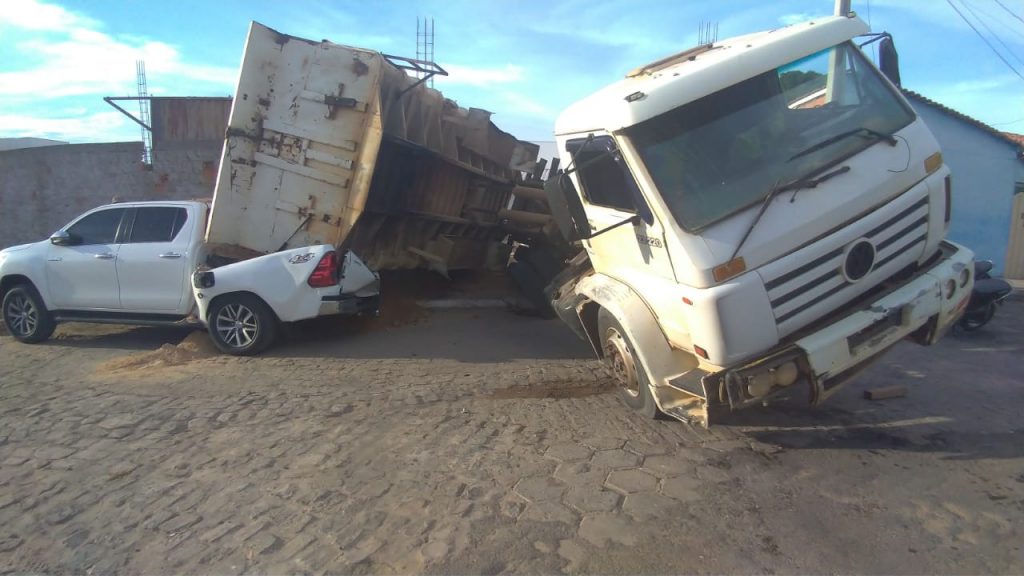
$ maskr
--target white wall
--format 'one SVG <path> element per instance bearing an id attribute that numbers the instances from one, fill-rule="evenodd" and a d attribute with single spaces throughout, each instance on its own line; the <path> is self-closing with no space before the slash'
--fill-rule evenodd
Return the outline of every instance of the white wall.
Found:
<path id="1" fill-rule="evenodd" d="M 1014 186 L 1019 176 L 1022 162 L 1016 158 L 1016 146 L 912 96 L 908 98 L 915 109 L 928 125 L 941 146 L 944 159 L 952 171 L 953 193 L 953 210 L 948 238 L 972 249 L 978 259 L 993 260 L 996 273 L 1003 273 L 1011 223 Z"/>

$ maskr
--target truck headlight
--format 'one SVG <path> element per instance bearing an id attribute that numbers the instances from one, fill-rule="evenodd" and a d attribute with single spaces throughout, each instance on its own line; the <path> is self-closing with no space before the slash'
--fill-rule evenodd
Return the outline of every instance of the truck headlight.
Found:
<path id="1" fill-rule="evenodd" d="M 799 370 L 794 360 L 790 360 L 779 365 L 767 369 L 759 368 L 746 373 L 741 373 L 741 377 L 745 380 L 747 393 L 753 398 L 764 396 L 774 387 L 786 387 L 792 385 L 799 378 Z"/>
<path id="2" fill-rule="evenodd" d="M 945 282 L 944 287 L 944 296 L 947 300 L 952 298 L 956 290 L 956 280 L 950 279 Z"/>
<path id="3" fill-rule="evenodd" d="M 196 288 L 209 288 L 215 286 L 215 281 L 214 272 L 209 270 L 196 270 L 193 275 L 193 286 Z"/>

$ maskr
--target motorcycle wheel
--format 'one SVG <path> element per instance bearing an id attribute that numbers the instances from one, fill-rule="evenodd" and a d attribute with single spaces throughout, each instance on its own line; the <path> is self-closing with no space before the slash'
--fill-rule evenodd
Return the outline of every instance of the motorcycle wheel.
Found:
<path id="1" fill-rule="evenodd" d="M 973 312 L 966 313 L 959 323 L 960 327 L 965 331 L 969 332 L 978 330 L 990 321 L 994 317 L 995 311 L 995 303 L 989 303 L 983 311 Z"/>

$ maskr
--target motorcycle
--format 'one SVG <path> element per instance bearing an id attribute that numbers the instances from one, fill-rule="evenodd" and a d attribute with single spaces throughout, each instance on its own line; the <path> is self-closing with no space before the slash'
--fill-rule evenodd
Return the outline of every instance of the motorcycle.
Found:
<path id="1" fill-rule="evenodd" d="M 987 261 L 976 261 L 974 266 L 975 282 L 965 313 L 956 325 L 965 331 L 976 331 L 989 322 L 994 316 L 996 308 L 1012 291 L 1010 284 L 1001 278 L 992 278 L 990 273 L 994 263 Z"/>

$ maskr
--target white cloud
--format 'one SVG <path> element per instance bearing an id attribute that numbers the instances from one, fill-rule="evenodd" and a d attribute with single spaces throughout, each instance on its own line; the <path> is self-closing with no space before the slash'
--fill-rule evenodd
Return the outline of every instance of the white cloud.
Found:
<path id="1" fill-rule="evenodd" d="M 0 116 L 0 135 L 56 137 L 60 139 L 96 141 L 108 137 L 124 139 L 126 132 L 122 121 L 128 120 L 115 111 L 99 111 L 102 96 L 134 95 L 136 91 L 136 60 L 144 60 L 151 94 L 190 95 L 206 92 L 221 95 L 231 92 L 237 78 L 237 69 L 187 62 L 174 45 L 133 35 L 114 35 L 106 33 L 99 22 L 56 5 L 33 0 L 4 1 L 0 14 L 0 30 L 4 31 L 5 42 L 4 51 L 9 55 L 0 66 L 0 97 L 7 101 L 6 114 Z M 61 118 L 54 117 L 53 102 L 76 98 L 88 109 L 64 110 Z"/>
<path id="2" fill-rule="evenodd" d="M 532 117 L 547 120 L 552 120 L 557 116 L 557 112 L 551 108 L 533 99 L 518 92 L 511 91 L 501 92 L 500 95 L 509 107 L 507 111 L 510 114 L 514 114 L 520 116 Z"/>
<path id="3" fill-rule="evenodd" d="M 778 22 L 786 26 L 811 20 L 816 16 L 821 14 L 814 14 L 807 12 L 801 12 L 799 13 L 791 13 L 782 15 L 778 17 Z"/>
<path id="4" fill-rule="evenodd" d="M 0 73 L 0 94 L 9 96 L 43 94 L 53 97 L 86 94 L 117 95 L 135 91 L 135 60 L 144 60 L 148 75 L 154 85 L 187 81 L 213 85 L 228 90 L 235 82 L 237 71 L 233 68 L 191 64 L 184 62 L 175 48 L 165 43 L 152 41 L 126 42 L 96 30 L 81 28 L 73 28 L 65 31 L 65 38 L 53 41 L 33 40 L 20 43 L 15 47 L 21 52 L 39 60 L 39 64 L 28 69 Z"/>
<path id="5" fill-rule="evenodd" d="M 455 64 L 442 64 L 443 68 L 448 72 L 448 76 L 436 76 L 437 82 L 441 84 L 454 85 L 467 85 L 479 87 L 486 87 L 496 84 L 505 84 L 519 82 L 524 79 L 524 67 L 510 64 L 497 68 L 485 68 L 459 65 Z"/>
<path id="6" fill-rule="evenodd" d="M 0 13 L 0 24 L 28 30 L 45 31 L 55 31 L 66 30 L 73 27 L 97 27 L 98 23 L 94 20 L 69 11 L 62 7 L 33 0 L 6 0 Z"/>
<path id="7" fill-rule="evenodd" d="M 8 137 L 38 137 L 77 141 L 102 141 L 138 139 L 136 131 L 131 138 L 126 138 L 124 129 L 129 120 L 117 111 L 112 110 L 108 112 L 102 112 L 74 117 L 60 118 L 48 118 L 29 115 L 7 114 L 0 115 L 0 133 Z"/>

